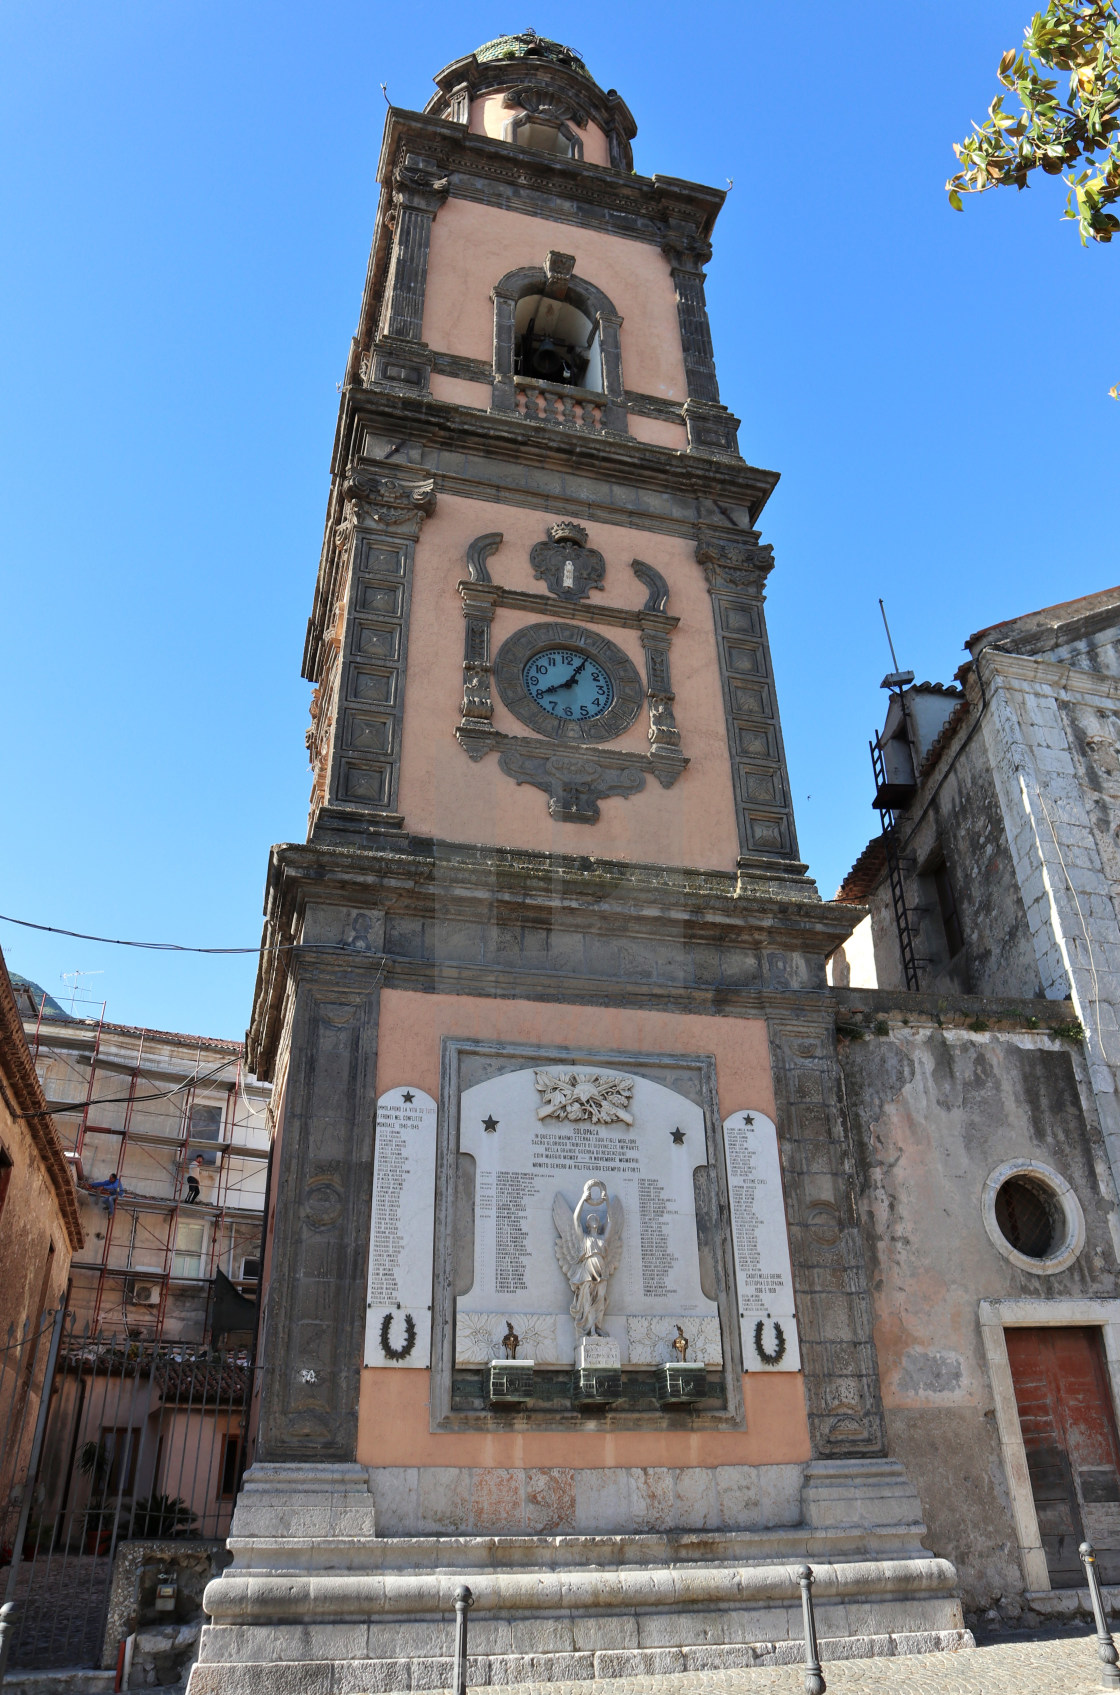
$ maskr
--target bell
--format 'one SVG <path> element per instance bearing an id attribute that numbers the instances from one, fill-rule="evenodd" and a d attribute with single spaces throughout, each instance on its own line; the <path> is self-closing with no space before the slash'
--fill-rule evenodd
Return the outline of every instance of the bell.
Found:
<path id="1" fill-rule="evenodd" d="M 547 380 L 562 382 L 571 382 L 571 369 L 564 350 L 548 337 L 544 337 L 535 347 L 532 354 L 533 374 Z"/>

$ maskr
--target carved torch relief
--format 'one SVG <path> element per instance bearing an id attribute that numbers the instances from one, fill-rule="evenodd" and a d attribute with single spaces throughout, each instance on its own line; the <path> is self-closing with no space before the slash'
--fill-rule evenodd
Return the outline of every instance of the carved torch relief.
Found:
<path id="1" fill-rule="evenodd" d="M 651 774 L 668 789 L 689 762 L 680 750 L 670 677 L 670 642 L 678 620 L 667 613 L 668 585 L 657 570 L 635 559 L 630 568 L 648 593 L 643 607 L 633 610 L 590 602 L 591 591 L 604 592 L 607 564 L 579 523 L 555 522 L 530 552 L 531 569 L 548 593 L 512 591 L 493 581 L 488 561 L 504 539 L 497 531 L 476 538 L 467 551 L 468 577 L 459 583 L 465 623 L 463 700 L 456 738 L 474 761 L 496 750 L 500 769 L 519 784 L 528 783 L 547 794 L 550 815 L 571 822 L 595 823 L 604 797 L 640 793 Z M 491 654 L 491 628 L 496 607 L 514 608 L 547 620 L 526 623 Z M 645 656 L 645 683 L 623 648 L 593 627 L 598 622 L 638 631 Z M 635 721 L 644 700 L 647 706 L 649 751 L 644 754 L 610 747 Z M 493 726 L 492 682 L 507 710 L 535 734 L 512 737 Z"/>

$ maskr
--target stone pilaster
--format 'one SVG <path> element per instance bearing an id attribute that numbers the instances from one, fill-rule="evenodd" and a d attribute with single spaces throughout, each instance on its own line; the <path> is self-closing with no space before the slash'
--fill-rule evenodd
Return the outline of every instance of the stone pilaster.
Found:
<path id="1" fill-rule="evenodd" d="M 750 531 L 740 543 L 703 538 L 695 554 L 704 571 L 712 602 L 735 794 L 741 864 L 778 859 L 797 862 L 798 850 L 763 608 L 765 579 L 773 565 L 772 548 L 758 545 L 758 535 Z M 802 872 L 806 867 L 794 862 L 789 869 Z"/>
<path id="2" fill-rule="evenodd" d="M 417 154 L 408 153 L 393 176 L 393 245 L 382 332 L 387 337 L 410 341 L 421 341 L 432 222 L 447 196 L 449 184 L 433 162 Z"/>
<path id="3" fill-rule="evenodd" d="M 720 398 L 713 347 L 705 297 L 703 268 L 711 256 L 711 247 L 682 237 L 678 242 L 668 241 L 664 248 L 675 287 L 682 346 L 689 398 L 718 406 Z"/>
<path id="4" fill-rule="evenodd" d="M 339 659 L 329 710 L 333 725 L 325 803 L 313 821 L 312 841 L 347 838 L 371 828 L 399 828 L 403 820 L 396 811 L 401 750 L 401 728 L 414 552 L 423 519 L 435 509 L 435 497 L 430 481 L 405 482 L 356 470 L 345 482 L 345 510 L 336 543 L 347 556 L 349 580 Z"/>
<path id="5" fill-rule="evenodd" d="M 886 1450 L 871 1307 L 862 1242 L 854 1206 L 854 1174 L 841 1103 L 841 1087 L 832 1027 L 807 1016 L 772 1014 L 768 1020 L 805 1394 L 814 1456 L 825 1459 L 881 1456 Z"/>
<path id="6" fill-rule="evenodd" d="M 354 1461 L 356 1450 L 358 1401 L 363 1344 L 376 1090 L 376 1067 L 381 959 L 364 951 L 373 926 L 351 926 L 353 958 L 347 959 L 344 945 L 329 964 L 325 955 L 291 956 L 289 1063 L 279 1144 L 267 1320 L 262 1342 L 262 1387 L 258 1459 L 265 1462 Z"/>

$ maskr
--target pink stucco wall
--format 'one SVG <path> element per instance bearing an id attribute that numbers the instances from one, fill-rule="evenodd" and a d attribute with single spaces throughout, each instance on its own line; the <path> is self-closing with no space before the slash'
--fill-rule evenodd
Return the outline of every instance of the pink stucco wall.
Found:
<path id="1" fill-rule="evenodd" d="M 447 200 L 433 221 L 422 337 L 433 349 L 491 362 L 493 355 L 493 287 L 509 270 L 542 265 L 549 249 L 575 254 L 575 273 L 604 291 L 622 317 L 621 342 L 624 385 L 629 389 L 682 401 L 687 397 L 675 291 L 667 260 L 657 247 L 621 237 L 452 198 Z"/>
<path id="2" fill-rule="evenodd" d="M 743 1375 L 747 1429 L 737 1432 L 669 1432 L 431 1433 L 428 1371 L 367 1367 L 361 1374 L 357 1463 L 380 1466 L 668 1466 L 672 1467 L 792 1463 L 810 1458 L 810 1449 L 801 1375 L 792 1373 Z M 714 1056 L 721 1118 L 748 1106 L 775 1113 L 765 1021 L 626 1009 L 561 1005 L 385 990 L 381 993 L 377 1091 L 412 1083 L 439 1098 L 441 1037 L 448 1035 L 602 1051 L 692 1053 Z"/>
<path id="3" fill-rule="evenodd" d="M 506 123 L 520 115 L 520 109 L 507 106 L 504 102 L 504 92 L 498 92 L 472 101 L 468 126 L 470 133 L 485 135 L 495 139 L 502 139 Z M 603 167 L 610 167 L 609 146 L 605 133 L 595 124 L 589 121 L 583 129 L 575 129 L 583 145 L 583 162 Z"/>
<path id="4" fill-rule="evenodd" d="M 456 583 L 467 575 L 466 548 L 476 535 L 501 530 L 506 540 L 488 562 L 496 583 L 541 594 L 545 586 L 532 575 L 528 553 L 559 515 L 442 495 L 434 515 L 425 523 L 416 551 L 405 692 L 399 803 L 409 831 L 457 841 L 733 871 L 738 851 L 731 773 L 710 600 L 691 546 L 681 539 L 596 523 L 587 524 L 591 544 L 603 553 L 607 567 L 604 591 L 595 601 L 638 609 L 646 594 L 629 567 L 635 555 L 660 570 L 670 584 L 669 610 L 681 619 L 671 646 L 672 678 L 683 751 L 691 763 L 669 791 L 650 776 L 641 794 L 604 799 L 599 821 L 592 825 L 559 821 L 549 815 L 546 795 L 530 785 L 519 785 L 500 771 L 496 753 L 474 764 L 454 738 L 462 697 L 463 618 Z M 638 631 L 594 625 L 627 653 L 644 681 L 645 667 Z M 493 626 L 493 653 L 510 633 L 537 619 L 532 613 L 498 609 Z M 643 708 L 632 727 L 609 746 L 646 752 L 648 717 Z M 522 737 L 532 733 L 507 711 L 494 689 L 496 729 Z M 546 617 L 565 618 L 565 604 L 554 600 Z"/>

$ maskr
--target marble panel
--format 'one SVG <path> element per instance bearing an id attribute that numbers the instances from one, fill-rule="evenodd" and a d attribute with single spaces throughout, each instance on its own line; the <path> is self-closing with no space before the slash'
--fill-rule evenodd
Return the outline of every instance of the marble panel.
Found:
<path id="1" fill-rule="evenodd" d="M 401 1086 L 387 1091 L 377 1102 L 364 1364 L 368 1366 L 428 1369 L 430 1363 L 437 1102 L 416 1087 Z"/>
<path id="2" fill-rule="evenodd" d="M 746 1371 L 797 1371 L 801 1369 L 777 1129 L 772 1119 L 756 1110 L 734 1112 L 722 1125 L 730 1202 L 743 1366 Z"/>
<path id="3" fill-rule="evenodd" d="M 622 1364 L 656 1365 L 671 1357 L 679 1323 L 694 1358 L 722 1362 L 718 1306 L 701 1289 L 693 1172 L 708 1162 L 703 1111 L 685 1096 L 650 1079 L 600 1066 L 532 1066 L 485 1080 L 462 1091 L 458 1149 L 476 1160 L 474 1285 L 456 1301 L 456 1361 L 465 1365 L 501 1356 L 493 1345 L 511 1321 L 528 1354 L 539 1364 L 573 1364 L 581 1281 L 590 1257 L 597 1254 L 607 1297 L 599 1329 L 617 1344 Z"/>

